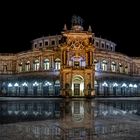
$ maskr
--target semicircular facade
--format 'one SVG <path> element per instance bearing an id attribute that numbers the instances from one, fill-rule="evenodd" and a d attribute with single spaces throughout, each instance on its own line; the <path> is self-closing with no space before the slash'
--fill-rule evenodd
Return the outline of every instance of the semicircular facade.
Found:
<path id="1" fill-rule="evenodd" d="M 94 32 L 93 34 L 90 27 L 88 31 L 84 31 L 82 26 L 73 24 L 71 30 L 67 30 L 66 25 L 61 35 L 49 36 L 38 38 L 32 41 L 32 49 L 27 51 L 21 52 L 14 54 L 0 53 L 0 96 L 41 96 L 46 97 L 50 96 L 77 97 L 81 97 L 104 96 L 140 96 L 140 58 L 132 57 L 116 52 L 115 51 L 116 44 L 114 42 L 94 36 Z"/>

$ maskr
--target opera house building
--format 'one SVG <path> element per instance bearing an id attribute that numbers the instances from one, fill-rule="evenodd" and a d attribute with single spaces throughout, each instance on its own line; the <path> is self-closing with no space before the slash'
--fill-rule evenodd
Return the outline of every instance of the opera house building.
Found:
<path id="1" fill-rule="evenodd" d="M 65 25 L 63 30 L 60 35 L 56 35 L 43 37 L 32 40 L 32 46 L 31 50 L 26 51 L 13 54 L 11 53 L 0 53 L 0 96 L 23 96 L 52 97 L 95 97 L 93 96 L 105 97 L 140 96 L 140 57 L 130 57 L 124 54 L 114 51 L 117 46 L 114 42 L 95 36 L 90 26 L 86 31 L 78 19 L 73 20 L 71 28 L 67 30 L 67 26 Z"/>

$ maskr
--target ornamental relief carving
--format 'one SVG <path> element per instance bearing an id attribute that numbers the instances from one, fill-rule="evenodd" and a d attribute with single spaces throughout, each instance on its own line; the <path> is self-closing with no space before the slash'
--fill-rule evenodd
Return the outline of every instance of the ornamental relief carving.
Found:
<path id="1" fill-rule="evenodd" d="M 83 50 L 86 46 L 87 48 L 89 44 L 89 40 L 88 39 L 78 38 L 74 39 L 76 38 L 68 38 L 67 41 L 67 45 L 73 50 Z"/>
<path id="2" fill-rule="evenodd" d="M 70 59 L 75 58 L 82 58 L 83 61 L 85 58 L 85 52 L 84 51 L 78 52 L 80 51 L 72 51 L 74 52 L 70 52 L 69 57 Z"/>
<path id="3" fill-rule="evenodd" d="M 77 70 L 72 72 L 72 77 L 76 76 L 77 75 L 81 75 L 79 76 L 85 77 L 85 76 L 84 72 L 79 71 L 81 70 Z"/>

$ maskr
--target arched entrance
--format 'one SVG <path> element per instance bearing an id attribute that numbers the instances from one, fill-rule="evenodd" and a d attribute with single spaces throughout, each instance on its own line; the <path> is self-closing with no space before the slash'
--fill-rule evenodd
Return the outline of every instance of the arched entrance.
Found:
<path id="1" fill-rule="evenodd" d="M 83 77 L 79 75 L 75 75 L 72 79 L 72 96 L 84 96 L 84 81 Z"/>

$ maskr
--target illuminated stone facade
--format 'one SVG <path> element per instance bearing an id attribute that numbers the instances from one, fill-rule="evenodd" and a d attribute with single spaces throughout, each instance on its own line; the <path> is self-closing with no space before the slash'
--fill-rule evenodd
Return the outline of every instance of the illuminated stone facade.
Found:
<path id="1" fill-rule="evenodd" d="M 116 44 L 112 42 L 105 39 L 99 38 L 94 36 L 94 33 L 92 33 L 91 26 L 86 32 L 83 28 L 78 22 L 77 24 L 73 24 L 71 30 L 67 30 L 66 24 L 61 35 L 43 37 L 36 39 L 32 41 L 32 49 L 28 51 L 22 52 L 15 54 L 0 54 L 0 91 L 2 96 L 56 96 L 85 97 L 89 97 L 95 94 L 98 96 L 140 96 L 140 58 L 134 58 L 114 51 Z"/>

